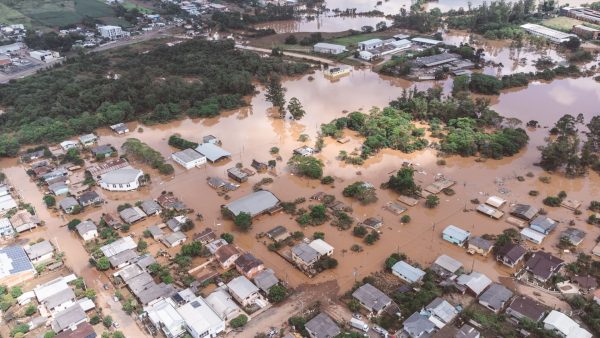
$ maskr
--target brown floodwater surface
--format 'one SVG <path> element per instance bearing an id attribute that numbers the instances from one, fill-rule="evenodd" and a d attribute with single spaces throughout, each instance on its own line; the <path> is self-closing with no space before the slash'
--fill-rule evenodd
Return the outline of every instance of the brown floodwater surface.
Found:
<path id="1" fill-rule="evenodd" d="M 174 176 L 162 177 L 155 170 L 140 166 L 152 176 L 152 186 L 130 193 L 102 193 L 109 201 L 107 205 L 87 211 L 82 217 L 89 217 L 97 221 L 102 211 L 114 212 L 117 205 L 159 195 L 163 191 L 172 191 L 190 207 L 204 216 L 204 221 L 197 224 L 195 232 L 209 225 L 219 232 L 233 232 L 237 246 L 254 253 L 292 286 L 336 280 L 344 293 L 355 281 L 381 269 L 384 259 L 393 252 L 404 252 L 414 262 L 427 268 L 438 255 L 445 253 L 461 261 L 468 270 L 472 269 L 486 273 L 495 280 L 512 272 L 495 263 L 491 257 L 469 256 L 466 251 L 441 240 L 441 232 L 450 223 L 471 231 L 474 235 L 497 234 L 510 226 L 503 220 L 495 221 L 476 213 L 470 199 L 485 200 L 487 195 L 497 194 L 512 202 L 532 203 L 540 206 L 543 198 L 564 189 L 570 198 L 584 201 L 584 206 L 600 192 L 600 182 L 597 174 L 591 173 L 583 178 L 571 180 L 552 174 L 552 184 L 542 184 L 537 177 L 545 174 L 532 164 L 539 160 L 539 151 L 535 148 L 542 144 L 548 129 L 529 130 L 531 141 L 527 148 L 515 156 L 496 161 L 476 162 L 474 158 L 449 157 L 445 166 L 437 166 L 435 151 L 428 150 L 407 154 L 391 150 L 384 150 L 369 159 L 361 166 L 348 165 L 335 159 L 340 150 L 351 152 L 360 147 L 362 141 L 352 132 L 346 132 L 352 141 L 342 145 L 327 137 L 324 150 L 316 156 L 325 162 L 324 174 L 337 178 L 333 186 L 323 186 L 317 181 L 291 175 L 285 164 L 291 156 L 293 149 L 302 145 L 297 138 L 302 134 L 310 135 L 309 145 L 313 145 L 319 125 L 344 115 L 344 111 L 362 110 L 367 113 L 373 106 L 382 107 L 415 84 L 408 81 L 380 76 L 368 70 L 354 70 L 350 75 L 333 82 L 325 78 L 321 71 L 305 76 L 285 80 L 286 98 L 298 97 L 308 114 L 300 121 L 274 119 L 261 87 L 257 95 L 249 99 L 250 107 L 226 112 L 213 119 L 185 119 L 162 125 L 148 126 L 130 123 L 131 134 L 117 136 L 105 129 L 99 130 L 100 143 L 109 143 L 118 148 L 129 137 L 139 138 L 168 158 L 174 150 L 167 143 L 168 137 L 175 133 L 197 142 L 205 135 L 212 134 L 220 138 L 224 148 L 233 154 L 232 160 L 187 171 L 176 165 Z M 226 177 L 226 170 L 240 161 L 247 167 L 253 159 L 265 162 L 276 157 L 268 152 L 274 146 L 278 147 L 283 161 L 277 162 L 277 175 L 259 174 L 253 176 L 236 191 L 229 194 L 233 200 L 252 192 L 252 185 L 265 177 L 273 177 L 274 183 L 264 186 L 284 201 L 291 201 L 299 197 L 307 198 L 319 190 L 331 193 L 354 209 L 353 215 L 358 221 L 368 217 L 381 217 L 384 221 L 381 239 L 372 246 L 365 245 L 349 231 L 340 231 L 329 225 L 301 229 L 290 216 L 282 213 L 256 219 L 250 232 L 241 234 L 230 221 L 222 219 L 219 206 L 228 202 L 206 184 L 206 177 L 213 176 Z M 495 100 L 493 108 L 506 116 L 517 117 L 524 121 L 535 118 L 543 125 L 551 125 L 564 113 L 583 113 L 588 119 L 600 109 L 600 85 L 592 79 L 558 80 L 548 84 L 533 84 L 522 90 L 504 93 Z M 408 224 L 400 224 L 399 217 L 383 209 L 384 204 L 397 198 L 396 193 L 378 189 L 378 202 L 365 206 L 343 197 L 341 192 L 345 186 L 358 180 L 367 181 L 379 187 L 406 159 L 415 163 L 417 170 L 416 178 L 422 186 L 433 182 L 435 174 L 441 173 L 457 181 L 455 196 L 440 195 L 441 203 L 437 209 L 426 209 L 421 204 L 406 211 L 413 220 Z M 285 225 L 290 231 L 302 230 L 308 238 L 316 231 L 325 232 L 325 240 L 334 245 L 339 267 L 309 279 L 267 248 L 263 241 L 255 238 L 258 232 L 267 231 L 277 225 Z M 67 263 L 79 273 L 89 273 L 87 258 L 78 239 L 61 226 L 66 221 L 42 207 L 41 193 L 14 159 L 3 159 L 0 165 L 27 202 L 33 203 L 47 226 L 40 234 L 57 238 L 61 247 L 72 246 L 77 257 L 67 257 Z M 586 211 L 580 217 L 563 208 L 551 208 L 548 215 L 562 222 L 557 230 L 544 241 L 542 248 L 574 261 L 576 255 L 560 253 L 556 247 L 560 231 L 564 230 L 571 219 L 589 234 L 579 250 L 589 253 L 600 230 L 585 223 Z M 536 176 L 520 183 L 515 176 L 531 172 Z M 354 254 L 349 248 L 354 244 L 363 245 L 364 252 Z M 418 88 L 430 88 L 434 82 L 419 82 Z M 528 196 L 528 190 L 540 190 L 539 198 Z M 139 236 L 143 228 L 137 225 L 133 231 Z M 299 206 L 306 209 L 311 203 L 307 202 Z"/>
<path id="2" fill-rule="evenodd" d="M 256 25 L 255 27 L 264 29 L 268 28 L 272 28 L 278 33 L 311 32 L 340 32 L 350 30 L 355 30 L 360 31 L 362 26 L 370 26 L 375 27 L 378 23 L 384 21 L 389 27 L 392 21 L 383 17 L 369 16 L 342 16 L 320 15 L 310 18 L 304 18 L 297 20 L 275 21 Z"/>

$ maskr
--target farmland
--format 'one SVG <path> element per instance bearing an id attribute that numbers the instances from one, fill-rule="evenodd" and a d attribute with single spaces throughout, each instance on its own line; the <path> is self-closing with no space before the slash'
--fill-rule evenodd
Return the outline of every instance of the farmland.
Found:
<path id="1" fill-rule="evenodd" d="M 77 23 L 87 17 L 100 19 L 113 17 L 114 11 L 107 5 L 99 0 L 0 0 L 0 20 L 12 23 L 18 22 L 30 25 L 34 28 L 50 28 Z"/>

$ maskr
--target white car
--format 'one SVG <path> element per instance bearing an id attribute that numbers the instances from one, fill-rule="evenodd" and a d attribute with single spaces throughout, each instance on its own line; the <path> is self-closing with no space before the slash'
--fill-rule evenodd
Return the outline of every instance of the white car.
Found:
<path id="1" fill-rule="evenodd" d="M 119 328 L 119 326 L 120 326 L 118 322 L 114 321 L 116 322 L 113 322 L 113 327 L 115 328 Z"/>
<path id="2" fill-rule="evenodd" d="M 362 318 L 361 314 L 357 313 L 353 313 L 352 316 L 353 317 L 359 320 L 362 320 Z"/>
<path id="3" fill-rule="evenodd" d="M 377 333 L 381 335 L 382 337 L 387 338 L 389 335 L 389 333 L 384 329 L 379 326 L 375 325 L 373 325 L 372 329 Z"/>

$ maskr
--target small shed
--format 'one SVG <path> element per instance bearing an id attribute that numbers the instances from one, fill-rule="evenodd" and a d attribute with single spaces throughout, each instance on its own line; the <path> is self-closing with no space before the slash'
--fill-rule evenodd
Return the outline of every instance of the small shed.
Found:
<path id="1" fill-rule="evenodd" d="M 507 203 L 507 201 L 497 196 L 491 196 L 486 200 L 485 204 L 489 205 L 495 208 L 500 208 Z"/>
<path id="2" fill-rule="evenodd" d="M 540 244 L 542 243 L 545 237 L 545 235 L 541 233 L 530 228 L 524 228 L 521 232 L 521 234 L 522 238 L 529 241 L 539 245 Z"/>
<path id="3" fill-rule="evenodd" d="M 477 206 L 477 211 L 490 217 L 496 219 L 500 219 L 504 214 L 503 212 L 496 209 L 486 204 L 481 204 Z"/>

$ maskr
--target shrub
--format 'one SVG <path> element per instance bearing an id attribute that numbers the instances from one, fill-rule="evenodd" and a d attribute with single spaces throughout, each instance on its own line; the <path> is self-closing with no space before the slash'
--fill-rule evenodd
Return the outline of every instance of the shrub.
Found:
<path id="1" fill-rule="evenodd" d="M 439 204 L 439 197 L 435 195 L 428 195 L 425 202 L 425 206 L 428 208 L 434 208 L 438 206 Z"/>
<path id="2" fill-rule="evenodd" d="M 248 320 L 247 316 L 243 314 L 242 314 L 237 317 L 231 320 L 230 322 L 230 326 L 233 328 L 239 328 L 245 326 Z"/>
<path id="3" fill-rule="evenodd" d="M 529 193 L 529 195 L 535 197 L 539 195 L 539 191 L 535 190 L 530 190 Z"/>
<path id="4" fill-rule="evenodd" d="M 333 183 L 334 182 L 334 178 L 331 176 L 325 176 L 321 179 L 321 183 L 325 185 L 329 185 Z"/>
<path id="5" fill-rule="evenodd" d="M 403 215 L 400 220 L 401 222 L 406 224 L 410 222 L 411 221 L 411 217 L 408 215 Z"/>

